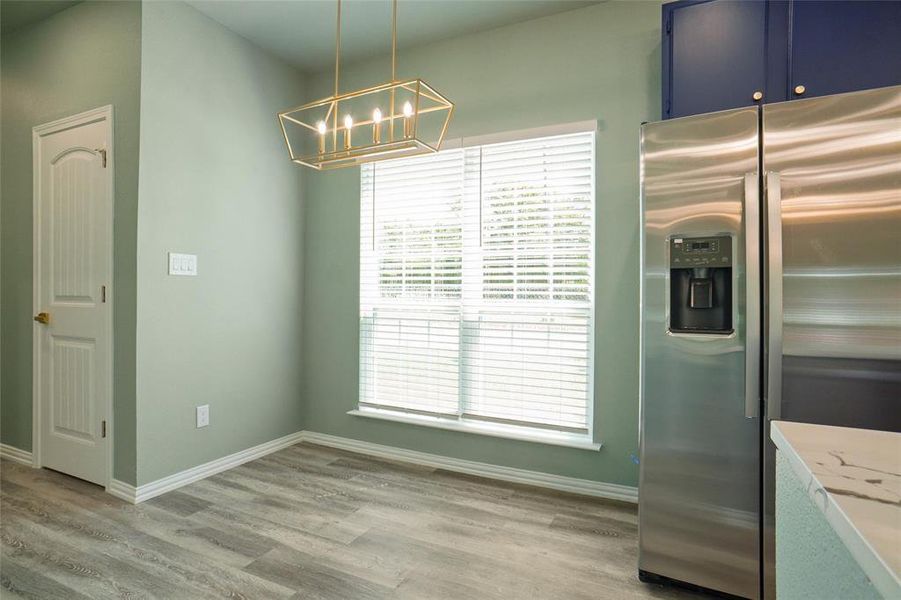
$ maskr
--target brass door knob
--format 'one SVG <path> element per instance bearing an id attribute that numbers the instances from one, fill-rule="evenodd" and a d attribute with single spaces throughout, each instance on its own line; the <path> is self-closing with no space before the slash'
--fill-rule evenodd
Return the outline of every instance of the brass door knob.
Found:
<path id="1" fill-rule="evenodd" d="M 794 93 L 797 95 L 802 95 L 806 92 L 806 87 L 803 85 L 796 85 L 794 89 Z"/>
<path id="2" fill-rule="evenodd" d="M 763 97 L 763 92 L 761 91 L 755 91 L 752 95 L 752 97 L 754 101 L 758 101 L 762 99 Z"/>
<path id="3" fill-rule="evenodd" d="M 50 324 L 50 317 L 49 313 L 45 312 L 41 312 L 34 316 L 34 321 L 44 324 Z"/>

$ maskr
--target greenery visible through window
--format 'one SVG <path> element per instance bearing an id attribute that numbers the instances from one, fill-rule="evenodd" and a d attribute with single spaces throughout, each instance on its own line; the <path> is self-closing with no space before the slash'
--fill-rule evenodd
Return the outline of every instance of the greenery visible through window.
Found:
<path id="1" fill-rule="evenodd" d="M 586 433 L 589 428 L 592 298 L 594 133 L 581 133 L 445 151 L 438 154 L 365 165 L 361 177 L 361 259 L 360 406 L 429 414 L 450 419 L 492 421 Z"/>

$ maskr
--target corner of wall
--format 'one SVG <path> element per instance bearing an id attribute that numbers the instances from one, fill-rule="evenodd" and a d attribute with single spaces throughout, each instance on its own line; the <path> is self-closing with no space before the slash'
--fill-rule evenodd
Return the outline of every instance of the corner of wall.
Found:
<path id="1" fill-rule="evenodd" d="M 303 177 L 287 159 L 275 118 L 277 111 L 303 101 L 303 74 L 186 4 L 178 2 L 145 3 L 142 26 L 140 182 L 137 245 L 136 387 L 137 391 L 137 487 L 301 430 L 302 426 L 301 390 L 303 271 Z M 166 273 L 166 252 L 182 252 L 198 255 L 197 277 L 172 277 Z M 209 404 L 211 425 L 199 429 L 194 426 L 194 407 Z"/>

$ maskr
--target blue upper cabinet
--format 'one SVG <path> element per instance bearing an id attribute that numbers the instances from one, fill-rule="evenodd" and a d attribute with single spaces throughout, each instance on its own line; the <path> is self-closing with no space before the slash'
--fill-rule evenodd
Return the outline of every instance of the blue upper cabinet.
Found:
<path id="1" fill-rule="evenodd" d="M 756 91 L 763 96 L 766 79 L 765 54 L 766 34 L 766 3 L 751 1 L 694 1 L 688 0 L 663 5 L 663 118 L 670 118 L 709 112 L 754 104 Z"/>
<path id="2" fill-rule="evenodd" d="M 793 2 L 791 14 L 790 98 L 819 96 L 901 84 L 901 1 L 838 1 L 806 0 Z"/>
<path id="3" fill-rule="evenodd" d="M 771 0 L 681 0 L 663 5 L 662 76 L 662 114 L 665 119 L 784 100 L 901 84 L 901 1 Z"/>

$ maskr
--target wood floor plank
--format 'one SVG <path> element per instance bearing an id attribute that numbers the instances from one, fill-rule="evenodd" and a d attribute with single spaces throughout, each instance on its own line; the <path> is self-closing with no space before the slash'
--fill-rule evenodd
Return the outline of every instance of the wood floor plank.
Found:
<path id="1" fill-rule="evenodd" d="M 351 598 L 362 600 L 389 598 L 393 588 L 378 584 L 353 574 L 337 570 L 323 564 L 312 556 L 295 550 L 292 555 L 293 561 L 282 560 L 273 555 L 264 556 L 245 567 L 246 571 L 265 578 L 284 586 L 294 588 L 303 593 L 303 597 L 310 599 L 322 599 Z"/>
<path id="2" fill-rule="evenodd" d="M 95 486 L 62 474 L 0 460 L 0 588 L 5 598 L 253 598 L 455 600 L 462 598 L 536 600 L 622 600 L 702 598 L 695 592 L 642 584 L 637 579 L 637 518 L 635 506 L 382 460 L 308 444 L 298 444 L 135 506 L 122 502 Z"/>
<path id="3" fill-rule="evenodd" d="M 93 552 L 70 543 L 39 525 L 22 520 L 10 521 L 10 512 L 4 509 L 4 521 L 0 537 L 3 547 L 1 572 L 4 565 L 12 562 L 41 573 L 76 592 L 98 599 L 127 597 L 131 596 L 149 598 L 168 593 L 176 593 L 177 587 L 145 570 L 135 572 L 125 561 L 102 554 L 98 556 Z M 188 587 L 193 594 L 198 591 Z"/>
<path id="4" fill-rule="evenodd" d="M 3 560 L 7 553 L 3 552 L 0 556 L 2 564 L 2 572 L 0 572 L 0 586 L 4 590 L 0 596 L 5 600 L 21 599 L 26 600 L 90 600 L 90 597 L 76 591 L 45 576 L 38 571 L 27 568 L 17 560 Z"/>
<path id="5" fill-rule="evenodd" d="M 147 504 L 161 508 L 180 516 L 189 516 L 212 505 L 213 502 L 201 499 L 178 490 L 175 490 L 149 500 Z"/>
<path id="6" fill-rule="evenodd" d="M 4 534 L 15 535 L 19 543 L 14 546 L 22 552 L 33 550 L 31 557 L 47 566 L 63 566 L 63 570 L 51 569 L 50 576 L 61 575 L 76 590 L 87 584 L 95 597 L 118 597 L 144 590 L 164 598 L 177 597 L 181 590 L 196 598 L 215 598 L 225 596 L 243 596 L 286 597 L 291 594 L 279 586 L 236 570 L 223 569 L 220 565 L 210 562 L 206 556 L 187 551 L 171 542 L 139 531 L 121 527 L 111 521 L 92 520 L 85 514 L 83 521 L 91 525 L 74 526 L 77 517 L 48 503 L 48 510 L 38 519 L 34 510 L 26 512 L 22 506 L 30 502 L 8 498 L 4 490 L 2 501 Z"/>
<path id="7" fill-rule="evenodd" d="M 44 497 L 49 501 L 42 504 L 60 511 L 60 505 L 71 510 L 77 507 L 83 511 L 76 520 L 70 519 L 66 526 L 76 530 L 83 523 L 92 523 L 97 515 L 108 523 L 121 525 L 133 534 L 141 533 L 163 539 L 215 562 L 242 567 L 272 548 L 277 542 L 255 534 L 252 530 L 246 531 L 240 539 L 228 540 L 231 534 L 208 531 L 210 525 L 201 519 L 181 517 L 146 502 L 136 507 L 120 503 L 121 509 L 96 512 L 97 507 L 91 498 L 85 497 L 62 490 L 55 494 L 44 491 Z M 6 480 L 3 490 L 11 496 L 10 503 L 16 504 L 16 497 L 28 497 L 18 490 L 18 484 Z M 105 535 L 98 531 L 97 536 Z"/>

